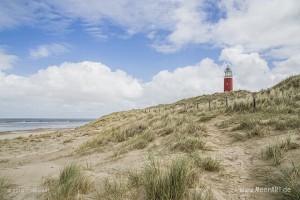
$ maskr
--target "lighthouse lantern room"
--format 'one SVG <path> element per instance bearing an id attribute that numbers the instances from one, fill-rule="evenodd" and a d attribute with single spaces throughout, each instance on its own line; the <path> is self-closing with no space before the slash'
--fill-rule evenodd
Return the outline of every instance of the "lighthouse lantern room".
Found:
<path id="1" fill-rule="evenodd" d="M 232 71 L 229 67 L 228 65 L 225 70 L 224 83 L 224 92 L 229 92 L 233 90 L 233 82 L 232 75 Z"/>

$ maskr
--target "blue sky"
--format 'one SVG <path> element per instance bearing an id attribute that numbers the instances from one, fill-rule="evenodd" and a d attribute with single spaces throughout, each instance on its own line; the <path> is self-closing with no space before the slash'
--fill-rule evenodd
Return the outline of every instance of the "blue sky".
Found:
<path id="1" fill-rule="evenodd" d="M 85 31 L 80 22 L 72 24 L 69 31 L 61 32 L 47 32 L 47 30 L 40 29 L 36 27 L 19 27 L 12 29 L 4 30 L 0 32 L 1 43 L 5 45 L 5 49 L 19 58 L 14 68 L 10 69 L 9 72 L 21 75 L 28 75 L 34 73 L 42 68 L 46 68 L 51 65 L 56 65 L 65 62 L 77 62 L 89 60 L 90 61 L 101 62 L 109 66 L 113 69 L 121 69 L 138 78 L 147 81 L 151 79 L 153 75 L 162 70 L 173 70 L 180 66 L 184 66 L 194 64 L 207 57 L 217 60 L 220 52 L 220 48 L 207 45 L 192 45 L 180 51 L 169 54 L 157 52 L 151 45 L 151 41 L 143 34 L 138 34 L 131 36 L 122 37 L 125 33 L 117 27 L 112 26 L 109 21 L 105 21 L 101 26 L 109 27 L 109 34 L 113 35 L 106 38 L 98 38 Z M 63 54 L 37 59 L 30 58 L 30 49 L 33 49 L 40 45 L 58 43 L 66 45 L 69 50 Z"/>
<path id="2" fill-rule="evenodd" d="M 231 65 L 234 75 L 234 89 L 243 89 L 255 91 L 269 87 L 288 76 L 300 73 L 300 4 L 298 0 L 272 0 L 268 1 L 252 0 L 239 1 L 235 0 L 124 0 L 107 1 L 101 0 L 90 0 L 88 4 L 83 0 L 30 0 L 1 0 L 0 5 L 0 94 L 0 117 L 95 117 L 115 111 L 136 108 L 163 103 L 170 103 L 183 98 L 222 91 L 224 63 Z"/>

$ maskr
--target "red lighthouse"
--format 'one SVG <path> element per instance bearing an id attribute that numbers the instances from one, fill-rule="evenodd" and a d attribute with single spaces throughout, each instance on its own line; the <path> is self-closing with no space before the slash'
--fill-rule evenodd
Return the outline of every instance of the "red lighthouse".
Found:
<path id="1" fill-rule="evenodd" d="M 227 66 L 225 70 L 224 83 L 224 92 L 229 92 L 233 90 L 233 84 L 232 73 L 231 69 Z"/>

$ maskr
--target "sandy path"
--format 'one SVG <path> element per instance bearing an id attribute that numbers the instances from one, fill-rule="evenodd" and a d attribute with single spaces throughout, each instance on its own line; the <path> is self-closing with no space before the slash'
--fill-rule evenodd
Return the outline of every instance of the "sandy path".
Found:
<path id="1" fill-rule="evenodd" d="M 244 189 L 251 189 L 263 185 L 257 178 L 253 176 L 253 175 L 258 167 L 267 165 L 259 157 L 262 148 L 272 140 L 277 135 L 272 135 L 262 138 L 254 138 L 243 141 L 236 141 L 235 143 L 230 135 L 232 132 L 226 129 L 221 129 L 215 126 L 216 124 L 221 122 L 227 118 L 224 117 L 219 117 L 206 123 L 209 135 L 206 139 L 211 142 L 213 150 L 210 154 L 217 158 L 220 158 L 223 165 L 223 171 L 220 176 L 216 177 L 207 173 L 204 177 L 208 179 L 211 184 L 217 191 L 215 191 L 215 196 L 219 199 L 238 199 L 247 200 L 254 199 L 259 200 L 272 199 L 269 193 L 251 193 L 243 192 Z"/>
<path id="2" fill-rule="evenodd" d="M 227 118 L 219 117 L 213 120 L 212 120 L 206 124 L 208 133 L 207 139 L 212 144 L 210 144 L 213 151 L 209 154 L 221 160 L 223 166 L 223 170 L 220 175 L 208 174 L 204 174 L 203 180 L 204 179 L 209 181 L 215 193 L 216 199 L 246 199 L 251 199 L 264 200 L 269 196 L 266 194 L 251 193 L 247 193 L 243 192 L 243 189 L 251 188 L 255 188 L 259 183 L 256 178 L 252 177 L 253 171 L 257 166 L 263 162 L 258 158 L 258 154 L 261 147 L 258 147 L 266 144 L 262 142 L 257 143 L 257 139 L 250 139 L 244 142 L 233 142 L 233 139 L 230 135 L 229 130 L 217 128 L 216 125 Z M 258 139 L 262 141 L 262 138 Z M 265 138 L 264 140 L 270 140 Z"/>

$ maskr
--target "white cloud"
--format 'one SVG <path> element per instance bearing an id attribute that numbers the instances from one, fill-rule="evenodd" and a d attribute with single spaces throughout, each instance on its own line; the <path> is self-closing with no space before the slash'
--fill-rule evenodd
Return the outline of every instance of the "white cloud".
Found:
<path id="1" fill-rule="evenodd" d="M 166 70 L 160 72 L 156 75 L 153 78 L 150 82 L 144 84 L 144 88 L 145 92 L 142 100 L 152 104 L 172 102 L 183 98 L 200 95 L 202 94 L 215 92 L 222 91 L 223 71 L 221 67 L 214 63 L 214 61 L 208 58 L 206 58 L 199 63 L 195 65 L 178 68 L 172 72 Z"/>
<path id="2" fill-rule="evenodd" d="M 205 13 L 200 10 L 201 5 L 204 1 L 194 0 L 190 0 L 188 1 L 182 1 L 172 14 L 171 19 L 173 19 L 174 25 L 172 29 L 170 34 L 166 38 L 166 39 L 158 43 L 153 45 L 155 49 L 161 52 L 167 53 L 176 51 L 188 44 L 195 43 L 207 43 L 210 39 L 210 35 L 209 31 L 210 25 L 205 22 Z"/>
<path id="3" fill-rule="evenodd" d="M 69 50 L 66 44 L 53 43 L 51 44 L 47 44 L 41 45 L 35 48 L 30 50 L 30 57 L 34 59 L 45 58 L 47 57 L 60 55 L 68 52 Z"/>
<path id="4" fill-rule="evenodd" d="M 272 50 L 274 47 L 278 50 L 284 49 L 285 53 L 293 53 L 295 48 L 299 48 L 300 44 L 300 2 L 297 0 L 289 0 L 285 1 L 277 0 L 264 1 L 258 0 L 247 0 L 241 1 L 229 0 L 221 0 L 219 4 L 215 2 L 215 6 L 218 7 L 219 11 L 225 13 L 224 17 L 214 22 L 210 22 L 207 18 L 211 11 L 204 9 L 206 1 L 196 1 L 192 0 L 182 2 L 181 6 L 176 9 L 173 16 L 175 25 L 170 31 L 170 33 L 165 39 L 161 45 L 155 45 L 156 49 L 163 52 L 173 52 L 179 50 L 189 44 L 202 44 L 211 43 L 220 46 L 230 46 L 241 45 L 251 51 L 256 51 L 260 52 Z M 269 55 L 279 56 L 280 55 L 270 54 Z M 217 13 L 212 14 L 217 16 Z"/>
<path id="5" fill-rule="evenodd" d="M 235 86 L 236 89 L 243 89 L 256 90 L 267 87 L 272 86 L 273 80 L 270 69 L 266 61 L 257 53 L 245 53 L 245 50 L 240 46 L 228 48 L 222 50 L 220 57 L 221 60 L 230 62 L 232 65 L 232 69 L 234 73 L 236 83 Z"/>
<path id="6" fill-rule="evenodd" d="M 287 46 L 275 48 L 272 49 L 265 54 L 267 56 L 279 59 L 288 59 L 290 57 L 299 56 L 300 54 L 300 44 L 299 46 L 295 45 L 290 45 L 292 46 Z"/>
<path id="7" fill-rule="evenodd" d="M 300 53 L 299 55 L 290 57 L 289 59 L 282 61 L 273 63 L 275 64 L 275 66 L 273 70 L 275 78 L 279 81 L 280 80 L 289 76 L 294 75 L 300 74 Z"/>
<path id="8" fill-rule="evenodd" d="M 164 70 L 159 72 L 148 82 L 143 82 L 121 70 L 112 71 L 108 66 L 95 62 L 64 63 L 57 66 L 51 66 L 29 76 L 22 76 L 11 74 L 0 73 L 0 92 L 2 95 L 0 99 L 0 117 L 95 117 L 115 111 L 165 103 L 170 103 L 180 99 L 210 93 L 223 91 L 223 74 L 224 67 L 219 65 L 211 59 L 207 58 L 194 65 L 187 66 L 178 68 L 173 71 Z M 300 57 L 296 56 L 286 60 L 274 63 L 274 67 L 271 70 L 266 61 L 261 57 L 259 53 L 252 52 L 248 52 L 240 46 L 223 49 L 220 56 L 221 61 L 231 62 L 234 75 L 234 88 L 238 89 L 257 90 L 269 87 L 281 80 L 289 76 L 300 72 Z"/>
<path id="9" fill-rule="evenodd" d="M 81 113 L 77 116 L 96 116 L 110 111 L 132 107 L 132 99 L 136 99 L 142 95 L 142 87 L 138 81 L 121 70 L 112 71 L 106 66 L 100 63 L 88 62 L 81 62 L 79 63 L 65 63 L 59 66 L 51 66 L 44 70 L 41 70 L 30 76 L 23 76 L 0 74 L 0 91 L 1 95 L 0 104 L 1 115 L 6 116 L 14 115 L 11 113 L 18 113 L 18 115 L 32 116 L 36 115 L 45 117 L 50 116 L 63 116 L 67 117 L 74 116 L 77 112 Z M 23 108 L 18 112 L 19 107 Z"/>
<path id="10" fill-rule="evenodd" d="M 13 66 L 17 59 L 17 56 L 8 54 L 3 50 L 0 49 L 0 71 L 3 70 L 5 70 L 11 68 Z"/>
<path id="11" fill-rule="evenodd" d="M 276 53 L 269 53 L 270 56 L 282 56 L 277 54 L 284 51 L 285 57 L 288 52 L 294 54 L 292 49 L 299 48 L 300 44 L 300 1 L 296 0 L 271 0 L 267 1 L 255 0 L 245 0 L 241 1 L 231 0 L 223 0 L 212 2 L 205 0 L 146 0 L 142 1 L 138 0 L 117 0 L 113 1 L 97 0 L 90 0 L 88 4 L 83 0 L 54 0 L 40 1 L 18 0 L 14 1 L 4 0 L 0 2 L 0 29 L 17 26 L 23 24 L 37 25 L 40 27 L 52 27 L 52 29 L 63 30 L 74 22 L 80 21 L 88 32 L 100 38 L 104 38 L 115 34 L 107 32 L 107 22 L 124 30 L 125 34 L 130 35 L 137 33 L 143 33 L 146 35 L 151 35 L 152 46 L 162 52 L 172 52 L 180 50 L 190 44 L 211 44 L 223 47 L 241 45 L 246 49 L 251 51 L 262 52 L 271 51 L 276 49 Z M 215 7 L 215 9 L 207 9 L 208 4 Z M 216 19 L 210 21 L 211 17 Z"/>
<path id="12" fill-rule="evenodd" d="M 297 0 L 289 0 L 285 1 L 277 0 L 264 1 L 256 0 L 247 0 L 239 2 L 237 7 L 237 1 L 227 1 L 223 0 L 223 5 L 227 14 L 227 18 L 220 20 L 212 30 L 217 42 L 229 45 L 242 45 L 248 49 L 257 51 L 266 50 L 270 48 L 291 46 L 296 45 L 300 45 L 300 37 L 298 33 L 300 32 L 300 2 Z"/>

